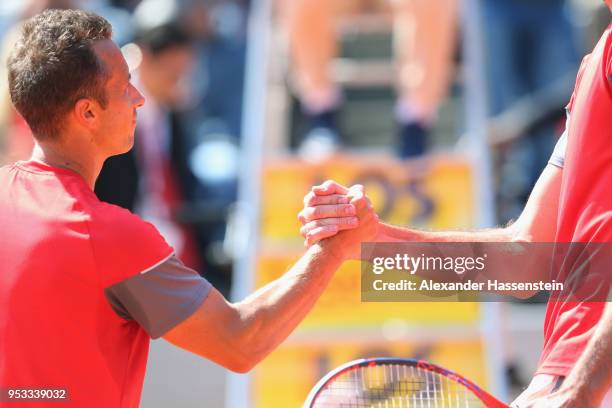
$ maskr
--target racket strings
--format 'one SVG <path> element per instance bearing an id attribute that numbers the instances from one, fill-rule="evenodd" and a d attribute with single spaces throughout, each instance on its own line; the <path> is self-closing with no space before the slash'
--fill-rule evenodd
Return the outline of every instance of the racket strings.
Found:
<path id="1" fill-rule="evenodd" d="M 480 408 L 485 406 L 478 397 L 462 384 L 441 374 L 417 367 L 397 364 L 386 364 L 356 368 L 341 374 L 323 388 L 314 403 L 313 407 L 318 408 L 456 408 Z"/>

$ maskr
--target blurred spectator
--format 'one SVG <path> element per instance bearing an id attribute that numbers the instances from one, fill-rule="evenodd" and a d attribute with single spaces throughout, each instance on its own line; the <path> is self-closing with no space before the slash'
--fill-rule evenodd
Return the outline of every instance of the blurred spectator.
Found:
<path id="1" fill-rule="evenodd" d="M 553 110 L 542 115 L 543 120 L 526 126 L 528 130 L 522 138 L 511 143 L 503 153 L 500 181 L 500 203 L 499 212 L 500 222 L 505 222 L 518 216 L 537 178 L 546 164 L 555 142 L 555 137 L 559 135 L 564 124 L 564 107 L 571 95 L 573 80 L 578 67 L 578 36 L 568 14 L 569 9 L 566 0 L 480 0 L 482 12 L 487 75 L 489 107 L 489 115 L 496 116 L 509 109 L 520 99 L 560 83 L 565 86 L 566 91 Z"/>
<path id="2" fill-rule="evenodd" d="M 236 200 L 237 161 L 242 107 L 242 90 L 245 52 L 244 9 L 235 1 L 171 0 L 145 0 L 134 9 L 135 43 L 123 47 L 123 51 L 133 70 L 133 80 L 146 98 L 145 106 L 140 110 L 134 149 L 129 153 L 108 159 L 96 186 L 96 192 L 101 199 L 133 210 L 156 225 L 188 265 L 201 272 L 223 293 L 227 294 L 231 285 L 231 262 L 222 249 L 229 206 Z"/>
<path id="3" fill-rule="evenodd" d="M 174 214 L 184 201 L 180 182 L 193 176 L 187 168 L 184 149 L 184 135 L 175 111 L 188 97 L 187 79 L 195 61 L 195 51 L 192 37 L 182 27 L 178 17 L 178 6 L 175 1 L 152 0 L 143 2 L 135 12 L 136 43 L 124 47 L 126 59 L 138 68 L 132 72 L 134 84 L 144 94 L 146 101 L 145 106 L 140 109 L 134 149 L 126 154 L 110 158 L 105 164 L 96 184 L 96 192 L 101 200 L 113 203 L 137 212 L 144 218 L 154 223 L 167 240 L 175 249 L 178 255 L 190 267 L 201 270 L 193 234 L 188 226 L 177 222 Z"/>
<path id="4" fill-rule="evenodd" d="M 179 117 L 188 137 L 185 144 L 190 169 L 195 176 L 197 183 L 185 183 L 184 190 L 187 204 L 179 214 L 180 219 L 193 225 L 206 276 L 223 293 L 228 295 L 231 285 L 232 261 L 226 244 L 227 218 L 237 195 L 238 162 L 241 143 L 242 104 L 245 69 L 247 1 L 242 0 L 191 0 L 185 25 L 201 39 L 198 43 L 198 63 L 190 87 L 193 93 L 192 103 L 179 113 Z"/>
<path id="5" fill-rule="evenodd" d="M 457 0 L 419 1 L 415 0 L 378 1 L 368 0 L 281 0 L 281 12 L 288 29 L 292 70 L 303 111 L 309 122 L 309 129 L 302 143 L 302 150 L 306 152 L 316 146 L 318 151 L 332 151 L 340 141 L 336 115 L 342 100 L 341 93 L 331 77 L 330 64 L 338 52 L 338 41 L 336 37 L 336 20 L 341 16 L 367 11 L 373 7 L 390 7 L 393 14 L 394 46 L 398 63 L 396 118 L 398 122 L 399 156 L 405 158 L 420 156 L 425 152 L 429 130 L 436 116 L 438 106 L 447 89 L 453 49 L 455 44 Z"/>

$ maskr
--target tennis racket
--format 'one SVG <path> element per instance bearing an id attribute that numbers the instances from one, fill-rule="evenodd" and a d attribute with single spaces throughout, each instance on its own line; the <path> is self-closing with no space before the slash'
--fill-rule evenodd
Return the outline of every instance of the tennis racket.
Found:
<path id="1" fill-rule="evenodd" d="M 310 393 L 303 408 L 360 408 L 364 407 L 385 408 L 477 408 L 508 408 L 508 406 L 495 398 L 470 381 L 455 373 L 431 363 L 421 360 L 394 358 L 372 358 L 352 361 L 333 370 L 320 380 Z"/>

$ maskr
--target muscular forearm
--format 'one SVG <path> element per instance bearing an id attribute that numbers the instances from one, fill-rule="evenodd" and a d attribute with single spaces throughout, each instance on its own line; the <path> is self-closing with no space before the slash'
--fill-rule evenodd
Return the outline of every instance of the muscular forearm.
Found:
<path id="1" fill-rule="evenodd" d="M 306 253 L 285 275 L 263 287 L 236 305 L 243 321 L 241 338 L 243 346 L 248 348 L 249 353 L 256 363 L 262 359 L 279 345 L 295 328 L 303 319 L 312 308 L 327 286 L 334 273 L 343 261 L 338 255 L 336 244 L 328 240 L 311 247 Z"/>
<path id="2" fill-rule="evenodd" d="M 574 388 L 576 392 L 587 397 L 593 401 L 592 406 L 598 406 L 608 390 L 612 387 L 612 307 L 607 303 L 605 310 L 596 330 L 587 347 L 577 362 L 570 374 L 564 382 L 562 388 Z"/>
<path id="3" fill-rule="evenodd" d="M 558 203 L 562 177 L 562 169 L 549 164 L 544 170 L 534 188 L 525 208 L 516 222 L 506 227 L 472 231 L 443 231 L 437 232 L 422 231 L 406 228 L 391 226 L 383 224 L 379 230 L 379 242 L 415 242 L 527 242 L 553 242 L 556 236 L 557 224 L 556 226 Z"/>
<path id="4" fill-rule="evenodd" d="M 489 229 L 469 231 L 427 231 L 407 228 L 381 223 L 377 240 L 377 242 L 474 242 L 510 242 L 516 239 L 516 234 L 515 230 L 512 226 Z"/>
<path id="5" fill-rule="evenodd" d="M 491 279 L 495 279 L 505 282 L 535 282 L 548 279 L 547 272 L 550 268 L 551 252 L 552 246 L 528 246 L 523 232 L 518 224 L 514 224 L 504 227 L 470 231 L 426 231 L 394 226 L 382 223 L 377 238 L 378 243 L 407 243 L 404 247 L 396 245 L 376 245 L 376 257 L 394 257 L 398 251 L 413 251 L 418 254 L 425 254 L 429 256 L 456 257 L 464 257 L 481 256 L 485 253 L 487 267 L 479 273 L 456 276 L 445 271 L 420 270 L 419 274 L 423 277 L 449 282 L 459 280 L 472 279 L 477 282 L 484 283 Z M 522 298 L 526 298 L 533 295 L 536 291 L 495 292 Z M 418 243 L 442 243 L 443 245 L 430 246 L 430 245 L 419 246 Z M 470 245 L 470 243 L 481 243 L 481 245 Z"/>

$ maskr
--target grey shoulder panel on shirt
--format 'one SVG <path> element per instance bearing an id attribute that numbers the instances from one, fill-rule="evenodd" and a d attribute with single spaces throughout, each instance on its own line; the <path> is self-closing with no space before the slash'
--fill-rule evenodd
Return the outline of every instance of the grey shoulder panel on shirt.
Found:
<path id="1" fill-rule="evenodd" d="M 212 286 L 195 271 L 187 267 L 177 257 L 173 256 L 168 260 L 146 272 L 132 277 L 105 289 L 105 296 L 117 314 L 124 319 L 137 321 L 152 338 L 158 338 L 193 314 L 206 298 Z"/>

